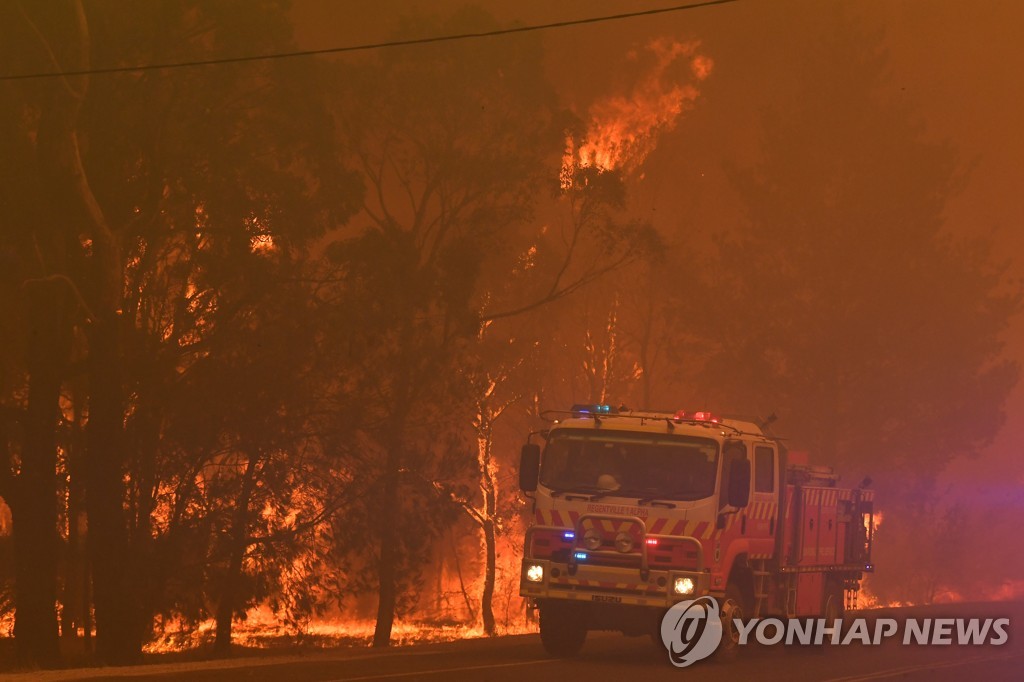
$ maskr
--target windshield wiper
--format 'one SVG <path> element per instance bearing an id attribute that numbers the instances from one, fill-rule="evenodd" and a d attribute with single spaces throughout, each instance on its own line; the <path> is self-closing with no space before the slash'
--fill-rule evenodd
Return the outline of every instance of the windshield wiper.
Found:
<path id="1" fill-rule="evenodd" d="M 552 489 L 551 494 L 552 497 L 564 496 L 566 499 L 575 498 L 579 498 L 584 499 L 588 502 L 598 500 L 613 495 L 617 495 L 624 496 L 620 490 L 593 486 L 575 486 L 571 488 L 564 488 Z"/>
<path id="2" fill-rule="evenodd" d="M 588 496 L 597 493 L 608 493 L 607 489 L 593 486 L 576 486 L 568 488 L 551 488 L 551 497 L 557 497 L 561 495 L 570 496 L 574 494 L 578 494 L 581 496 Z"/>
<path id="3" fill-rule="evenodd" d="M 637 503 L 640 506 L 663 506 L 667 508 L 677 508 L 674 502 L 685 501 L 692 501 L 701 498 L 700 494 L 690 490 L 678 490 L 639 499 Z"/>
<path id="4" fill-rule="evenodd" d="M 651 497 L 653 498 L 644 498 L 638 499 L 637 504 L 639 506 L 657 506 L 672 509 L 676 508 L 677 505 L 661 498 Z"/>

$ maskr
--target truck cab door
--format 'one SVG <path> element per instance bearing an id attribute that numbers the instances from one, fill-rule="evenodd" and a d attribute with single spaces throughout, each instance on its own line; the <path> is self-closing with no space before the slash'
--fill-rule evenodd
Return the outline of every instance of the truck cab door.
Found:
<path id="1" fill-rule="evenodd" d="M 779 529 L 778 497 L 780 484 L 779 460 L 776 445 L 768 443 L 758 443 L 753 446 L 753 466 L 751 502 L 747 509 L 746 536 L 750 541 L 750 559 L 767 558 L 772 556 L 775 546 L 775 536 Z"/>

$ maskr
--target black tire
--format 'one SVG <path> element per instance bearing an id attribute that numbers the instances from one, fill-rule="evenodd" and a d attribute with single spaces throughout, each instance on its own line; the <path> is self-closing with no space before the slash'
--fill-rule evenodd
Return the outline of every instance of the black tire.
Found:
<path id="1" fill-rule="evenodd" d="M 843 620 L 845 610 L 844 597 L 844 591 L 841 584 L 837 584 L 833 582 L 826 582 L 823 598 L 822 607 L 822 617 L 829 628 L 836 619 Z M 816 648 L 823 652 L 833 646 L 831 638 L 823 639 L 822 645 Z"/>
<path id="2" fill-rule="evenodd" d="M 822 609 L 823 618 L 829 623 L 836 619 L 842 619 L 845 613 L 844 592 L 842 586 L 832 582 L 826 583 Z"/>
<path id="3" fill-rule="evenodd" d="M 723 630 L 721 643 L 715 653 L 715 659 L 728 661 L 737 657 L 739 653 L 739 631 L 733 623 L 734 619 L 745 620 L 750 611 L 739 587 L 734 584 L 729 584 L 720 603 L 721 617 Z"/>
<path id="4" fill-rule="evenodd" d="M 813 653 L 820 653 L 821 647 L 813 645 L 813 638 L 810 645 L 805 645 L 801 644 L 797 641 L 790 645 L 781 645 L 777 648 L 781 648 L 785 655 L 801 656 Z M 814 632 L 813 621 L 817 619 L 803 617 L 795 618 L 787 618 L 782 621 L 789 627 L 789 622 L 799 623 L 798 627 L 803 631 L 808 628 L 810 632 Z"/>
<path id="5" fill-rule="evenodd" d="M 662 639 L 661 626 L 667 611 L 664 611 L 660 611 L 656 620 L 652 625 L 648 635 L 651 643 L 657 653 L 658 652 L 660 661 L 666 658 L 667 649 Z"/>
<path id="6" fill-rule="evenodd" d="M 577 655 L 584 644 L 587 634 L 587 627 L 585 611 L 575 604 L 546 603 L 540 606 L 540 637 L 545 650 L 551 656 L 561 658 L 569 658 Z"/>

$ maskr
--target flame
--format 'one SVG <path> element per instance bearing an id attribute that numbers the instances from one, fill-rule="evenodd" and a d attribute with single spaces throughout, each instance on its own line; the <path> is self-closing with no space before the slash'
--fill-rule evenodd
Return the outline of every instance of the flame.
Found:
<path id="1" fill-rule="evenodd" d="M 244 618 L 234 619 L 232 627 L 234 645 L 253 648 L 269 648 L 292 645 L 298 641 L 318 647 L 327 648 L 345 645 L 371 646 L 375 625 L 371 619 L 315 618 L 298 630 L 265 605 L 248 609 Z M 458 624 L 405 621 L 397 621 L 392 628 L 392 643 L 397 646 L 480 638 L 485 635 L 480 624 Z M 193 649 L 212 641 L 215 633 L 215 620 L 208 619 L 191 628 L 178 621 L 158 622 L 157 630 L 162 635 L 144 646 L 145 653 L 167 653 Z M 500 629 L 503 635 L 534 633 L 535 628 L 524 622 Z"/>
<path id="2" fill-rule="evenodd" d="M 259 235 L 255 235 L 250 238 L 250 248 L 253 253 L 265 253 L 272 252 L 276 249 L 272 235 L 268 234 L 261 234 Z"/>
<path id="3" fill-rule="evenodd" d="M 299 645 L 315 647 L 370 646 L 375 626 L 364 605 L 355 600 L 313 614 L 294 605 L 304 596 L 326 605 L 310 578 L 326 568 L 321 553 L 329 542 L 318 525 L 308 545 L 287 563 L 277 566 L 278 598 L 264 598 L 232 623 L 232 643 L 243 647 L 264 648 Z M 403 620 L 396 621 L 393 631 L 393 644 L 402 645 L 483 637 L 480 603 L 483 589 L 485 561 L 479 529 L 468 525 L 452 531 L 450 540 L 440 543 L 441 555 L 435 584 L 422 591 L 420 600 Z M 499 515 L 493 608 L 498 634 L 507 635 L 534 632 L 537 624 L 528 619 L 524 601 L 518 594 L 524 520 L 513 514 L 512 519 Z M 196 621 L 173 615 L 156 618 L 154 625 L 155 638 L 144 646 L 147 653 L 177 652 L 208 645 L 215 639 L 216 625 L 212 616 Z M 253 512 L 265 534 L 293 527 L 300 519 L 313 517 L 323 504 L 316 491 L 299 487 L 284 499 L 264 499 Z M 507 480 L 502 466 L 492 459 L 490 473 L 501 491 Z M 237 468 L 225 467 L 226 461 L 215 467 L 216 475 L 237 475 Z M 247 572 L 266 570 L 247 556 L 243 568 Z M 162 505 L 153 514 L 161 517 L 171 511 Z M 155 528 L 166 529 L 166 516 Z"/>
<path id="4" fill-rule="evenodd" d="M 636 82 L 628 93 L 611 95 L 594 103 L 590 108 L 588 128 L 584 138 L 579 144 L 570 136 L 567 140 L 560 177 L 564 188 L 573 176 L 575 167 L 593 167 L 605 170 L 620 169 L 627 172 L 636 170 L 654 149 L 659 135 L 674 128 L 680 115 L 689 108 L 700 94 L 694 84 L 704 81 L 713 70 L 713 59 L 697 52 L 700 45 L 698 41 L 682 42 L 663 37 L 649 42 L 643 50 L 643 56 L 653 60 L 653 64 Z M 688 59 L 690 82 L 680 82 L 677 69 L 670 68 Z M 630 61 L 639 62 L 642 56 L 635 51 L 626 56 Z"/>
<path id="5" fill-rule="evenodd" d="M 1018 601 L 1024 598 L 1024 580 L 1007 580 L 999 585 L 990 593 L 985 595 L 992 601 Z"/>
<path id="6" fill-rule="evenodd" d="M 884 602 L 875 595 L 866 585 L 862 585 L 861 589 L 857 594 L 855 608 L 857 610 L 867 610 L 897 608 L 903 608 L 913 606 L 913 602 L 896 600 Z"/>
<path id="7" fill-rule="evenodd" d="M 272 234 L 268 228 L 265 221 L 253 211 L 245 220 L 246 229 L 250 234 L 250 249 L 253 253 L 260 254 L 266 254 L 274 252 L 277 248 Z"/>

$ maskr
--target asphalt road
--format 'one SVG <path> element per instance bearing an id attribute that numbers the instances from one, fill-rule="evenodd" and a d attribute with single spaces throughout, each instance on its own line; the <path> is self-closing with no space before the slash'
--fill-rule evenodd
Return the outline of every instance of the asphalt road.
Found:
<path id="1" fill-rule="evenodd" d="M 809 680 L 852 682 L 862 680 L 891 680 L 934 682 L 970 679 L 985 682 L 1024 680 L 1024 639 L 1014 632 L 1024 624 L 1024 604 L 1001 603 L 868 612 L 875 617 L 891 617 L 901 622 L 909 617 L 971 617 L 1010 618 L 1009 639 L 1003 646 L 904 645 L 897 636 L 878 646 L 849 645 L 825 648 L 774 646 L 751 646 L 733 661 L 703 661 L 683 670 L 670 665 L 665 649 L 656 646 L 647 638 L 627 638 L 613 633 L 591 633 L 580 657 L 566 661 L 546 658 L 536 635 L 466 641 L 404 648 L 383 652 L 366 649 L 327 651 L 295 656 L 228 660 L 128 668 L 57 671 L 9 676 L 13 682 L 72 680 L 185 680 L 196 682 L 212 680 L 326 682 L 432 680 L 436 681 L 483 680 L 586 682 L 593 680 L 636 682 L 643 680 L 680 680 L 699 676 L 702 681 L 724 680 Z"/>

